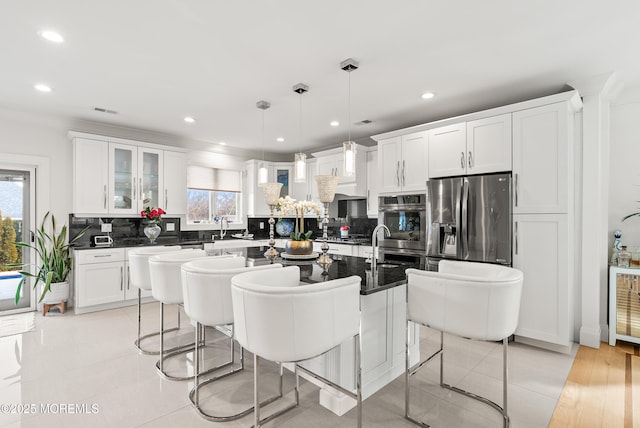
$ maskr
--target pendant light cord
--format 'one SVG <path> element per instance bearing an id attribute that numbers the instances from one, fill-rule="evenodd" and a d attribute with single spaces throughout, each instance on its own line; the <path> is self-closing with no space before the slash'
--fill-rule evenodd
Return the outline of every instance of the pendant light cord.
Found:
<path id="1" fill-rule="evenodd" d="M 265 111 L 266 110 L 262 109 L 262 153 L 262 160 L 264 165 L 265 158 L 264 139 L 265 119 Z"/>
<path id="2" fill-rule="evenodd" d="M 350 132 L 350 125 L 351 121 L 350 117 L 351 105 L 351 72 L 348 72 L 348 121 L 347 125 L 348 129 L 348 141 L 351 141 Z"/>
<path id="3" fill-rule="evenodd" d="M 300 113 L 299 122 L 300 120 L 299 127 L 299 141 L 300 153 L 302 153 L 302 102 L 303 92 L 300 92 L 299 109 Z"/>

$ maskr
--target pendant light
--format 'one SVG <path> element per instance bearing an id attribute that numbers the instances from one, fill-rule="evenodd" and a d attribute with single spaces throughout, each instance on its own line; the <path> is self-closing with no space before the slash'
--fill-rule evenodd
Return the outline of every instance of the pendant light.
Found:
<path id="1" fill-rule="evenodd" d="M 259 163 L 258 168 L 258 186 L 261 187 L 268 181 L 268 172 L 267 163 L 265 162 L 264 149 L 264 135 L 265 113 L 266 109 L 270 108 L 270 103 L 263 100 L 256 103 L 256 107 L 262 110 L 262 162 Z"/>
<path id="2" fill-rule="evenodd" d="M 350 132 L 351 118 L 350 120 L 351 104 L 351 72 L 359 68 L 359 63 L 351 58 L 349 58 L 340 63 L 340 68 L 343 70 L 348 72 L 348 118 L 347 122 L 348 136 L 348 140 L 343 143 L 343 176 L 351 176 L 355 175 L 356 163 L 356 143 L 351 140 Z"/>
<path id="3" fill-rule="evenodd" d="M 306 154 L 302 152 L 302 95 L 309 90 L 308 86 L 302 83 L 300 83 L 293 86 L 293 91 L 300 95 L 300 137 L 299 135 L 300 152 L 294 155 L 294 182 L 302 183 L 306 181 Z"/>

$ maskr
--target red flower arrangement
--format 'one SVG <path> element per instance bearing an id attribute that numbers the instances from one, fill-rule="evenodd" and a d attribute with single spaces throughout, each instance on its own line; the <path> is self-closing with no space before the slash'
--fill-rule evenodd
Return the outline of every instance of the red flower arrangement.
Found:
<path id="1" fill-rule="evenodd" d="M 140 211 L 141 217 L 146 218 L 151 222 L 161 222 L 162 220 L 161 215 L 166 214 L 166 212 L 161 208 L 156 208 L 146 207 L 145 210 Z"/>

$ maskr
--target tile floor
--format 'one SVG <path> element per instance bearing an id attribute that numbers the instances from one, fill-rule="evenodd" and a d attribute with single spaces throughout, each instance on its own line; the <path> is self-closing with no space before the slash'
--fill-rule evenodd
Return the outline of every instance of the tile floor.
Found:
<path id="1" fill-rule="evenodd" d="M 134 306 L 80 315 L 52 313 L 44 317 L 37 313 L 35 331 L 0 339 L 0 427 L 189 427 L 248 427 L 253 423 L 250 416 L 227 423 L 208 422 L 196 414 L 186 397 L 193 385 L 191 381 L 174 382 L 161 379 L 155 371 L 156 356 L 139 355 L 133 346 L 136 330 L 137 311 Z M 515 343 L 510 345 L 509 409 L 513 427 L 546 427 L 549 422 L 577 349 L 566 355 Z M 469 426 L 478 427 L 502 427 L 501 418 L 496 411 L 476 401 L 442 389 L 437 384 L 438 362 L 434 361 L 421 370 L 412 381 L 412 413 L 435 427 Z M 496 343 L 476 342 L 445 336 L 445 381 L 501 402 L 501 345 Z M 355 410 L 339 417 L 318 405 L 318 388 L 302 380 L 301 406 L 268 424 L 269 427 L 318 427 L 355 426 Z M 404 379 L 400 377 L 363 402 L 364 427 L 415 427 L 404 418 Z M 222 413 L 235 411 L 245 403 L 248 407 L 252 397 L 251 354 L 246 356 L 248 370 L 204 391 L 202 395 L 205 409 Z M 157 327 L 158 304 L 145 304 L 143 310 L 143 332 Z M 191 355 L 168 362 L 167 369 L 173 373 L 187 373 L 191 368 Z M 422 328 L 422 352 L 435 348 L 440 333 Z M 215 352 L 225 344 L 219 332 L 209 332 L 208 337 L 214 344 L 206 357 L 210 363 Z M 265 362 L 265 386 L 274 390 L 277 366 Z M 193 338 L 191 328 L 183 317 L 183 329 L 171 341 L 185 341 Z M 286 376 L 285 392 L 293 386 L 293 375 Z M 167 310 L 167 323 L 175 322 L 176 312 Z M 292 400 L 290 393 L 284 400 Z"/>

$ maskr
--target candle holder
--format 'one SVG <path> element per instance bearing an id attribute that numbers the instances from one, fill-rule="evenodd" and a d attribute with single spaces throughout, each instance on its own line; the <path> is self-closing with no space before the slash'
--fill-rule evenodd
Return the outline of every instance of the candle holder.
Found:
<path id="1" fill-rule="evenodd" d="M 270 239 L 269 242 L 269 249 L 264 254 L 265 257 L 269 259 L 272 263 L 279 254 L 275 248 L 274 229 L 275 220 L 274 219 L 274 209 L 278 202 L 280 196 L 280 192 L 283 185 L 282 183 L 272 182 L 267 182 L 262 186 L 266 203 L 270 206 L 269 232 Z"/>
<path id="2" fill-rule="evenodd" d="M 339 177 L 331 175 L 320 175 L 315 177 L 320 201 L 324 206 L 324 217 L 322 222 L 323 230 L 323 243 L 321 247 L 322 253 L 317 259 L 317 263 L 326 270 L 327 268 L 333 261 L 327 253 L 329 248 L 327 230 L 329 220 L 328 219 L 328 210 L 329 204 L 334 200 L 336 188 L 339 181 Z"/>

